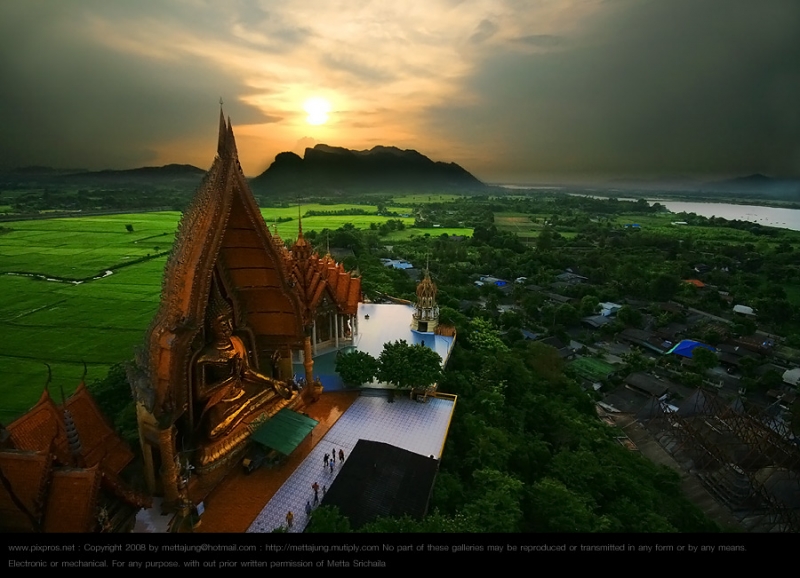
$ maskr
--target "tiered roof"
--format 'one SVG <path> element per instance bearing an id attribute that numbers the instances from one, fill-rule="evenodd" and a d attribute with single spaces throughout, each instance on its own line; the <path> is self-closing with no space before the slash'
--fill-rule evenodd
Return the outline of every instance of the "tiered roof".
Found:
<path id="1" fill-rule="evenodd" d="M 99 493 L 102 489 L 133 508 L 150 507 L 151 498 L 132 489 L 119 476 L 134 457 L 130 448 L 116 433 L 100 411 L 85 385 L 81 383 L 74 394 L 61 405 L 57 405 L 46 389 L 34 408 L 7 427 L 11 449 L 0 452 L 0 468 L 9 485 L 0 487 L 0 526 L 6 530 L 21 531 L 86 532 L 96 528 Z M 69 439 L 65 413 L 69 413 L 79 441 Z"/>
<path id="2" fill-rule="evenodd" d="M 45 389 L 38 403 L 26 414 L 8 426 L 11 442 L 16 449 L 37 452 L 53 452 L 59 463 L 64 465 L 93 467 L 102 464 L 103 469 L 117 476 L 133 459 L 134 455 L 130 448 L 115 432 L 101 412 L 85 385 L 81 383 L 72 396 L 68 398 L 63 406 L 57 406 Z M 81 444 L 81 450 L 76 463 L 70 448 L 63 416 L 65 409 L 69 410 L 75 423 Z"/>
<path id="3" fill-rule="evenodd" d="M 354 277 L 348 272 L 328 254 L 320 258 L 303 235 L 301 222 L 300 222 L 297 241 L 293 245 L 291 251 L 284 251 L 284 259 L 303 309 L 304 324 L 309 325 L 313 322 L 313 314 L 326 295 L 336 306 L 341 314 L 356 314 L 361 296 L 361 277 Z"/>

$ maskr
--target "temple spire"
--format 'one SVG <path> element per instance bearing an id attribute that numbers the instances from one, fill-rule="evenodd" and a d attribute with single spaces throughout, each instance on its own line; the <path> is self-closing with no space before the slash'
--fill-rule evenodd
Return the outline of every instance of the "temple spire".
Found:
<path id="1" fill-rule="evenodd" d="M 303 237 L 302 224 L 301 207 L 302 206 L 298 205 L 298 239 Z"/>
<path id="2" fill-rule="evenodd" d="M 414 312 L 412 315 L 412 329 L 421 332 L 435 332 L 439 322 L 439 309 L 436 301 L 437 287 L 430 277 L 429 264 L 429 257 L 427 257 L 424 277 L 417 287 L 416 293 L 417 299 Z"/>
<path id="3" fill-rule="evenodd" d="M 222 106 L 223 102 L 220 97 L 220 117 L 219 124 L 218 147 L 217 156 L 220 158 L 237 158 L 237 150 L 230 117 L 226 120 Z"/>
<path id="4" fill-rule="evenodd" d="M 228 120 L 228 127 L 227 134 L 228 132 L 227 143 L 227 149 L 229 154 L 234 158 L 238 158 L 238 153 L 236 145 L 231 121 L 229 115 Z"/>
<path id="5" fill-rule="evenodd" d="M 218 146 L 218 150 L 217 155 L 221 158 L 225 157 L 226 144 L 227 136 L 227 128 L 226 124 L 223 110 L 222 106 L 223 102 L 221 97 L 220 99 L 220 116 L 219 123 Z"/>

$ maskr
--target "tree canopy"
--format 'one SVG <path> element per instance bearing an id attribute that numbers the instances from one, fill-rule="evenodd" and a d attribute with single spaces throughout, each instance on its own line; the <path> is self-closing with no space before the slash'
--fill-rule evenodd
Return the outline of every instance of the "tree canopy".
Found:
<path id="1" fill-rule="evenodd" d="M 404 339 L 390 343 L 386 343 L 379 359 L 378 379 L 393 384 L 399 388 L 425 388 L 429 387 L 438 381 L 442 375 L 441 358 L 436 352 L 421 344 L 409 345 Z"/>
<path id="2" fill-rule="evenodd" d="M 374 377 L 378 372 L 379 366 L 378 360 L 365 352 L 356 350 L 347 353 L 338 355 L 336 361 L 336 371 L 347 385 L 351 385 L 358 386 L 372 381 Z"/>

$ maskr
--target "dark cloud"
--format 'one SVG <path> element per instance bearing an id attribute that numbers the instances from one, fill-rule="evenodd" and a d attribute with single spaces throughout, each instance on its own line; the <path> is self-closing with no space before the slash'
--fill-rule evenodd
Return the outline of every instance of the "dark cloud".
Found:
<path id="1" fill-rule="evenodd" d="M 391 81 L 395 79 L 395 75 L 388 69 L 375 66 L 364 62 L 362 58 L 353 55 L 337 54 L 325 54 L 321 59 L 323 64 L 332 69 L 345 72 L 361 81 L 372 83 L 381 83 Z"/>
<path id="2" fill-rule="evenodd" d="M 498 28 L 497 24 L 487 19 L 483 19 L 476 28 L 474 33 L 470 36 L 470 42 L 477 44 L 481 43 L 490 38 L 497 32 Z"/>
<path id="3" fill-rule="evenodd" d="M 479 104 L 457 108 L 443 107 L 430 111 L 430 123 L 457 142 L 491 142 L 506 149 L 502 158 L 485 162 L 480 172 L 499 178 L 525 178 L 530 174 L 567 176 L 637 174 L 746 174 L 754 172 L 800 176 L 800 21 L 800 3 L 778 0 L 754 3 L 747 0 L 673 0 L 662 2 L 617 2 L 570 42 L 567 50 L 526 53 L 496 46 L 462 87 L 464 92 L 475 96 Z"/>
<path id="4" fill-rule="evenodd" d="M 3 87 L 0 91 L 0 109 L 5 111 L 4 127 L 0 134 L 0 166 L 10 167 L 37 164 L 60 167 L 105 168 L 127 168 L 150 163 L 156 158 L 156 144 L 183 139 L 209 143 L 209 160 L 213 158 L 215 120 L 220 95 L 225 99 L 225 111 L 241 123 L 276 122 L 276 118 L 265 117 L 257 110 L 236 101 L 236 97 L 249 92 L 240 79 L 201 59 L 155 60 L 105 50 L 69 30 L 69 7 L 54 6 L 54 12 L 43 20 L 32 10 L 18 10 L 13 21 L 0 18 L 0 77 Z"/>
<path id="5" fill-rule="evenodd" d="M 562 37 L 554 35 L 538 34 L 540 35 L 532 35 L 516 38 L 515 41 L 542 48 L 549 48 L 559 46 L 562 42 Z"/>
<path id="6" fill-rule="evenodd" d="M 6 115 L 0 135 L 0 166 L 40 164 L 94 168 L 124 168 L 151 163 L 165 143 L 206 143 L 212 159 L 217 101 L 221 95 L 235 124 L 277 123 L 292 116 L 285 100 L 308 81 L 345 94 L 379 94 L 366 107 L 377 112 L 376 103 L 392 113 L 367 116 L 362 106 L 352 118 L 343 113 L 338 128 L 392 126 L 397 120 L 396 94 L 403 94 L 405 111 L 418 110 L 414 102 L 443 100 L 420 117 L 404 112 L 409 144 L 421 149 L 434 142 L 439 150 L 459 151 L 457 160 L 487 180 L 606 175 L 741 174 L 760 172 L 777 176 L 800 176 L 800 4 L 795 0 L 618 0 L 596 3 L 594 15 L 555 27 L 546 20 L 523 19 L 531 2 L 506 0 L 496 15 L 477 14 L 446 39 L 435 26 L 405 26 L 389 35 L 380 25 L 343 47 L 328 28 L 287 4 L 231 0 L 223 8 L 209 0 L 184 2 L 89 0 L 6 0 L 0 3 L 0 106 Z M 516 5 L 520 19 L 516 38 L 508 39 L 507 14 Z M 300 70 L 293 78 L 278 78 L 273 71 Z M 155 29 L 163 32 L 165 42 L 147 41 Z M 375 16 L 364 6 L 364 22 Z M 398 65 L 398 51 L 409 62 Z M 452 51 L 454 63 L 442 57 Z"/>

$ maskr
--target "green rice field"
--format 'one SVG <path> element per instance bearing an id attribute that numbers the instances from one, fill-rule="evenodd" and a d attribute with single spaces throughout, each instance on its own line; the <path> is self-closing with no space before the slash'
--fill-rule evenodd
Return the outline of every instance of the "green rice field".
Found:
<path id="1" fill-rule="evenodd" d="M 418 204 L 433 203 L 446 203 L 456 201 L 463 197 L 459 195 L 447 194 L 410 194 L 393 197 L 392 201 L 393 203 L 414 205 Z M 392 206 L 392 210 L 396 210 L 398 212 L 402 212 L 398 209 Z"/>
<path id="2" fill-rule="evenodd" d="M 386 235 L 385 240 L 390 241 L 404 240 L 411 239 L 412 237 L 429 235 L 431 237 L 438 237 L 444 234 L 451 236 L 472 236 L 473 229 L 469 228 L 455 228 L 435 227 L 433 228 L 409 228 L 399 231 L 393 231 Z"/>
<path id="3" fill-rule="evenodd" d="M 50 390 L 55 393 L 62 388 L 68 396 L 80 382 L 84 361 L 88 367 L 87 382 L 103 378 L 111 365 L 132 359 L 135 348 L 143 343 L 144 333 L 159 304 L 162 274 L 180 216 L 178 212 L 145 213 L 19 221 L 2 223 L 12 231 L 0 235 L 0 372 L 5 377 L 0 383 L 0 423 L 8 423 L 26 411 L 38 400 L 47 378 L 46 362 L 51 366 L 53 379 Z M 359 228 L 369 228 L 371 223 L 381 224 L 391 218 L 375 215 L 335 215 L 303 217 L 303 231 L 339 228 L 348 222 Z M 292 221 L 277 224 L 281 238 L 289 240 L 297 237 L 297 208 L 263 208 L 264 220 L 270 224 L 279 218 L 292 217 Z M 397 231 L 393 240 L 409 238 L 414 234 L 437 236 L 443 233 L 470 235 L 472 230 L 435 228 Z M 377 207 L 362 205 L 303 205 L 300 210 L 336 211 L 355 208 L 377 212 Z M 412 218 L 401 219 L 408 225 L 414 224 Z M 134 231 L 128 232 L 125 225 L 132 225 Z"/>

